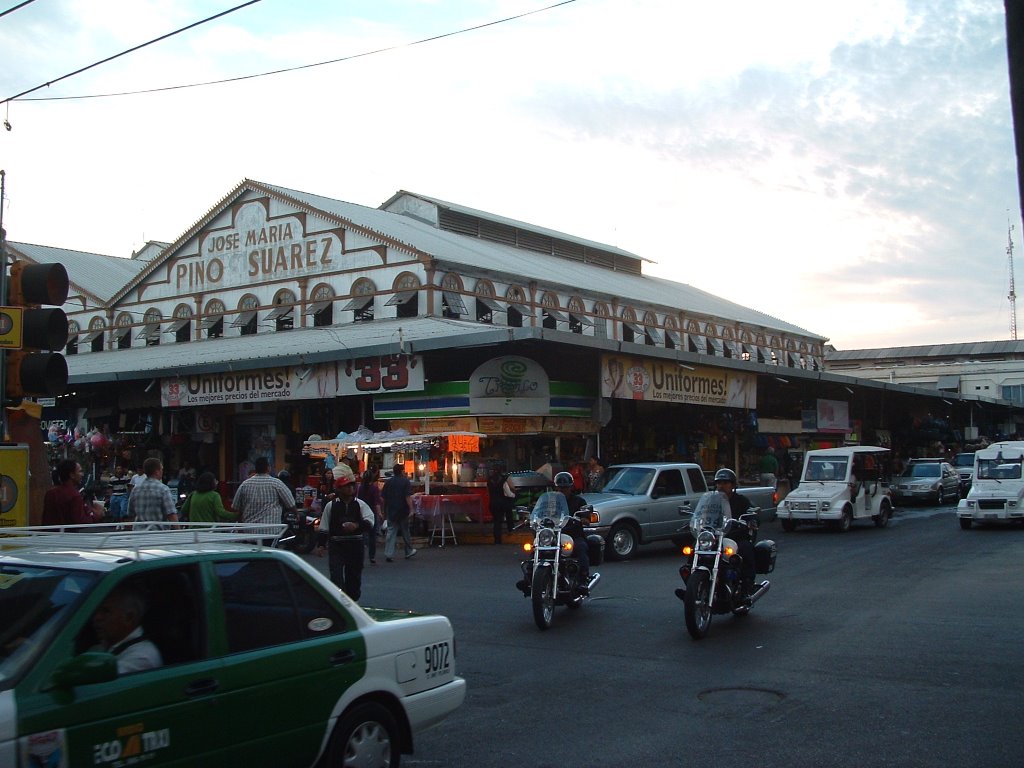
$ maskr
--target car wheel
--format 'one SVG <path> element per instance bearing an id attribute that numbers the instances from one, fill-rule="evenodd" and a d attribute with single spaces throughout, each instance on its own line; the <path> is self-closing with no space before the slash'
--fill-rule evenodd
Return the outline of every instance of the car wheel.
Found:
<path id="1" fill-rule="evenodd" d="M 972 526 L 972 519 L 970 518 L 961 517 L 959 520 L 960 529 L 965 530 L 970 530 Z"/>
<path id="2" fill-rule="evenodd" d="M 634 554 L 639 542 L 639 537 L 637 531 L 630 523 L 619 523 L 612 528 L 608 538 L 607 552 L 609 559 L 620 560 L 627 560 Z"/>
<path id="3" fill-rule="evenodd" d="M 873 521 L 876 527 L 883 528 L 888 525 L 891 515 L 890 507 L 886 504 L 882 504 L 877 515 L 873 516 Z"/>
<path id="4" fill-rule="evenodd" d="M 383 705 L 375 703 L 364 703 L 353 708 L 339 720 L 332 741 L 328 765 L 332 768 L 345 768 L 359 766 L 379 768 L 399 768 L 401 752 L 398 736 L 399 729 L 393 716 Z"/>
<path id="5" fill-rule="evenodd" d="M 843 510 L 841 518 L 835 524 L 835 530 L 842 533 L 848 532 L 851 529 L 853 521 L 852 511 L 848 505 Z"/>

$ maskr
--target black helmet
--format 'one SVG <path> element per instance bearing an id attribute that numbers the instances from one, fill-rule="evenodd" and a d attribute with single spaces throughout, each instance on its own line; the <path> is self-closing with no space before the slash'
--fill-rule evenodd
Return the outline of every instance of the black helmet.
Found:
<path id="1" fill-rule="evenodd" d="M 728 468 L 721 468 L 716 473 L 714 477 L 714 482 L 727 482 L 731 483 L 735 486 L 738 486 L 738 479 L 734 471 Z"/>
<path id="2" fill-rule="evenodd" d="M 555 486 L 559 488 L 568 488 L 574 486 L 574 480 L 571 474 L 563 471 L 556 474 L 553 481 Z"/>

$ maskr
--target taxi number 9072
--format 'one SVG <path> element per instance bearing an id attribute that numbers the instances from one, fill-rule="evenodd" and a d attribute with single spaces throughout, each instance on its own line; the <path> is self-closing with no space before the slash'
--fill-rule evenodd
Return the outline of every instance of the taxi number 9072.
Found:
<path id="1" fill-rule="evenodd" d="M 450 673 L 451 669 L 450 646 L 448 642 L 442 642 L 425 646 L 423 647 L 424 663 L 427 677 L 429 678 Z"/>

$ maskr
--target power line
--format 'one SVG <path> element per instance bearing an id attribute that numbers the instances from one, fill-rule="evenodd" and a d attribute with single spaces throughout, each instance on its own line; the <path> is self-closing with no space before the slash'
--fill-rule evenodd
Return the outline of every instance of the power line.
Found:
<path id="1" fill-rule="evenodd" d="M 253 4 L 262 0 L 248 0 L 248 1 L 232 8 L 176 30 L 112 56 L 106 58 L 70 73 L 27 90 L 1 101 L 0 104 L 8 103 L 35 91 L 66 79 L 140 49 L 216 19 Z M 34 0 L 26 0 L 30 2 Z"/>
<path id="2" fill-rule="evenodd" d="M 21 101 L 45 101 L 86 99 L 136 95 L 198 87 L 235 82 L 280 74 L 334 64 L 423 44 L 505 23 L 550 10 L 575 2 L 577 0 L 562 0 L 546 7 L 474 26 L 440 34 L 411 42 L 358 53 L 330 60 L 264 72 L 210 81 L 129 91 L 86 95 L 30 98 Z M 0 102 L 2 104 L 17 99 L 31 91 L 27 91 Z"/>
<path id="3" fill-rule="evenodd" d="M 2 17 L 34 2 L 36 0 L 24 0 L 24 1 L 4 11 L 0 12 L 0 17 Z"/>

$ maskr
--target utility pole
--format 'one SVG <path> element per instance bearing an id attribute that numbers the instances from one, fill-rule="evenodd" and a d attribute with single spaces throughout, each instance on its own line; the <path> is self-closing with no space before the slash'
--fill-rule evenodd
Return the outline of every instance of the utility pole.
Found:
<path id="1" fill-rule="evenodd" d="M 1014 273 L 1012 232 L 1014 228 L 1013 224 L 1008 224 L 1008 244 L 1006 251 L 1008 256 L 1009 278 L 1009 290 L 1008 297 L 1010 304 L 1010 334 L 1011 340 L 1017 340 L 1016 314 L 1015 299 L 1016 301 Z"/>

